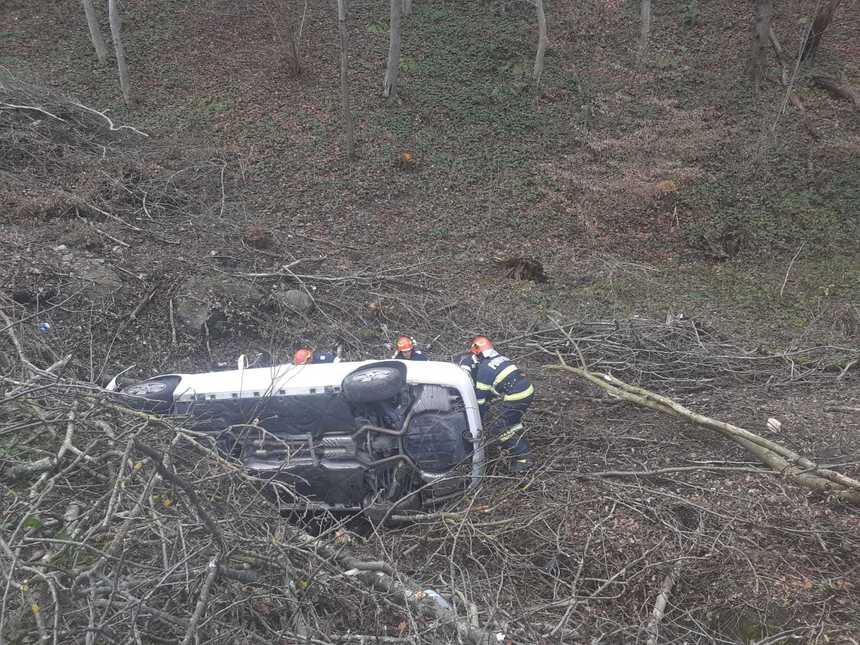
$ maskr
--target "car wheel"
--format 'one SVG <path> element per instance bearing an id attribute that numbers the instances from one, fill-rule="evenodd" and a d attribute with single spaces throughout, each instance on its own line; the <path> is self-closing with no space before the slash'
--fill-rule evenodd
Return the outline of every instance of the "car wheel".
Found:
<path id="1" fill-rule="evenodd" d="M 405 369 L 400 363 L 383 363 L 374 364 L 359 368 L 345 377 L 342 383 L 342 392 L 345 399 L 352 403 L 370 403 L 383 401 L 392 398 L 398 394 L 406 383 Z"/>
<path id="2" fill-rule="evenodd" d="M 165 376 L 136 382 L 120 389 L 119 394 L 123 396 L 125 404 L 133 409 L 157 413 L 168 413 L 173 405 L 173 393 L 180 380 L 179 376 Z"/>

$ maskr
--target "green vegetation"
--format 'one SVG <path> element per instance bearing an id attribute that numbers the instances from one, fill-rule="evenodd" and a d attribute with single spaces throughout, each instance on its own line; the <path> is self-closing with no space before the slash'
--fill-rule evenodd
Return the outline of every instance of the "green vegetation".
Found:
<path id="1" fill-rule="evenodd" d="M 685 223 L 684 236 L 688 243 L 699 246 L 717 241 L 730 230 L 739 232 L 745 246 L 756 246 L 767 252 L 767 244 L 796 244 L 801 241 L 817 246 L 844 246 L 849 249 L 860 237 L 860 219 L 857 214 L 858 195 L 850 189 L 851 169 L 833 179 L 836 188 L 820 192 L 809 190 L 752 193 L 741 184 L 734 184 L 723 179 L 695 185 L 681 195 L 681 201 L 695 216 L 689 224 Z"/>
<path id="2" fill-rule="evenodd" d="M 539 108 L 530 81 L 530 52 L 522 46 L 529 41 L 531 26 L 523 20 L 507 19 L 501 21 L 484 7 L 468 3 L 450 11 L 447 7 L 417 6 L 404 31 L 404 52 L 414 52 L 414 56 L 405 54 L 401 63 L 403 75 L 403 93 L 408 99 L 408 107 L 369 115 L 372 121 L 380 116 L 384 119 L 378 126 L 400 138 L 426 141 L 434 150 L 445 149 L 440 155 L 468 159 L 469 177 L 497 173 L 500 168 L 523 167 L 530 154 L 525 139 L 543 138 L 556 126 L 556 117 L 569 109 L 565 104 Z M 578 84 L 551 70 L 545 78 L 544 88 L 574 91 Z M 457 126 L 441 133 L 438 127 L 440 118 Z M 496 141 L 503 145 L 493 146 L 492 154 L 486 154 L 486 143 Z M 487 33 L 494 33 L 492 40 L 485 37 Z"/>

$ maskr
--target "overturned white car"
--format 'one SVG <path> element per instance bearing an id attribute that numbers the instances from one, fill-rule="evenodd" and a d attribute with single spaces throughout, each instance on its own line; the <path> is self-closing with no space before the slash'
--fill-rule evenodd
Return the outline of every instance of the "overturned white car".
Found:
<path id="1" fill-rule="evenodd" d="M 193 429 L 214 437 L 220 450 L 240 460 L 249 471 L 263 478 L 291 483 L 298 493 L 314 504 L 333 510 L 354 510 L 397 502 L 398 509 L 424 509 L 458 497 L 477 484 L 483 470 L 480 416 L 471 377 L 452 363 L 430 361 L 387 360 L 303 365 L 285 364 L 262 369 L 240 369 L 207 373 L 163 375 L 120 388 L 127 405 L 160 413 L 189 417 Z M 307 508 L 306 501 L 295 505 Z"/>

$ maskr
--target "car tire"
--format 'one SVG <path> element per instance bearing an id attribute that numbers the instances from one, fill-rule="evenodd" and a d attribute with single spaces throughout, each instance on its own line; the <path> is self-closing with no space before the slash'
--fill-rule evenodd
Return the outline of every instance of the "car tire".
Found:
<path id="1" fill-rule="evenodd" d="M 398 395 L 405 385 L 406 381 L 405 367 L 399 363 L 384 362 L 368 365 L 357 369 L 346 376 L 343 380 L 341 389 L 344 398 L 351 403 L 371 403 L 385 401 Z"/>

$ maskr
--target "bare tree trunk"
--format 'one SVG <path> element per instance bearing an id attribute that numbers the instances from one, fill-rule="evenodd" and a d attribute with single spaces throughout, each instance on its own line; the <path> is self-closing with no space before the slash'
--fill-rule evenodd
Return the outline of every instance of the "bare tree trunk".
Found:
<path id="1" fill-rule="evenodd" d="M 116 0 L 108 0 L 109 20 L 112 39 L 114 44 L 121 89 L 125 103 L 129 107 L 131 107 L 131 100 L 129 78 L 127 63 L 124 48 L 121 37 L 121 21 L 116 2 Z"/>
<path id="2" fill-rule="evenodd" d="M 756 87 L 764 79 L 767 65 L 767 46 L 770 38 L 771 26 L 772 0 L 755 0 L 755 26 L 751 59 L 751 68 L 753 80 Z"/>
<path id="3" fill-rule="evenodd" d="M 641 24 L 640 25 L 640 37 L 637 63 L 642 64 L 648 47 L 651 25 L 651 0 L 641 0 L 640 7 Z"/>
<path id="4" fill-rule="evenodd" d="M 539 86 L 544 67 L 544 58 L 548 40 L 547 35 L 547 23 L 543 0 L 535 0 L 537 14 L 539 37 L 538 44 L 533 71 L 533 81 Z"/>
<path id="5" fill-rule="evenodd" d="M 390 0 L 390 42 L 384 84 L 383 96 L 395 99 L 397 92 L 397 88 L 399 77 L 399 71 L 401 55 L 401 24 L 402 0 Z"/>
<path id="6" fill-rule="evenodd" d="M 90 35 L 91 41 L 94 47 L 98 61 L 102 65 L 106 63 L 107 57 L 107 51 L 105 43 L 101 33 L 92 0 L 82 0 Z"/>
<path id="7" fill-rule="evenodd" d="M 286 31 L 288 50 L 290 53 L 289 58 L 290 73 L 294 76 L 300 75 L 302 71 L 300 56 L 296 34 L 293 25 L 289 23 Z"/>
<path id="8" fill-rule="evenodd" d="M 771 24 L 769 35 L 770 41 L 772 45 L 777 59 L 782 69 L 781 78 L 783 85 L 787 87 L 789 84 L 789 72 L 786 64 L 786 60 L 782 48 Z"/>
<path id="9" fill-rule="evenodd" d="M 402 15 L 407 16 L 411 15 L 412 11 L 412 0 L 402 0 Z"/>
<path id="10" fill-rule="evenodd" d="M 821 5 L 807 35 L 801 56 L 801 61 L 813 60 L 821 41 L 822 36 L 831 23 L 834 13 L 843 0 L 831 0 Z"/>
<path id="11" fill-rule="evenodd" d="M 338 14 L 338 25 L 340 44 L 340 56 L 341 68 L 340 72 L 341 82 L 342 114 L 345 133 L 347 158 L 352 159 L 354 155 L 354 137 L 352 116 L 350 106 L 348 79 L 347 75 L 348 65 L 348 37 L 346 24 L 347 0 L 337 0 Z"/>

